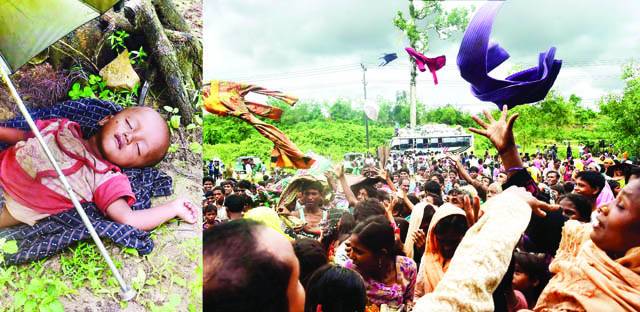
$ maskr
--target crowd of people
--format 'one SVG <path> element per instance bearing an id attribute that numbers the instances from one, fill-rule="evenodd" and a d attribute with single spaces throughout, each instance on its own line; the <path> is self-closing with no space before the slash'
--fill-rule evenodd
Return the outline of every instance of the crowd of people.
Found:
<path id="1" fill-rule="evenodd" d="M 307 172 L 293 175 L 280 172 L 259 176 L 258 180 L 225 178 L 218 173 L 203 180 L 204 243 L 204 309 L 210 311 L 368 311 L 640 311 L 640 169 L 623 155 L 593 154 L 579 146 L 575 159 L 569 146 L 566 158 L 560 159 L 555 144 L 531 155 L 519 152 L 511 130 L 517 116 L 507 117 L 506 108 L 498 121 L 485 113 L 486 120 L 473 117 L 482 128 L 470 130 L 487 137 L 496 149 L 483 155 L 439 153 L 392 155 L 364 161 L 358 175 L 346 173 L 343 164 L 314 175 Z"/>

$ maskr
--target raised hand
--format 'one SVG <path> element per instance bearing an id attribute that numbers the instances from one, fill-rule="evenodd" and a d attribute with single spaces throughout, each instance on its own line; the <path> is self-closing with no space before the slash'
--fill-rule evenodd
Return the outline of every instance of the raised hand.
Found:
<path id="1" fill-rule="evenodd" d="M 426 235 L 424 231 L 420 229 L 413 233 L 413 234 L 412 238 L 415 246 L 420 249 L 424 248 L 426 241 Z"/>
<path id="2" fill-rule="evenodd" d="M 474 196 L 472 200 L 469 195 L 465 195 L 463 202 L 463 209 L 465 213 L 469 227 L 476 223 L 478 219 L 483 215 L 480 209 L 480 197 Z"/>
<path id="3" fill-rule="evenodd" d="M 342 178 L 344 175 L 344 166 L 343 164 L 339 164 L 336 168 L 335 170 L 335 174 L 338 178 Z"/>
<path id="4" fill-rule="evenodd" d="M 515 121 L 519 116 L 517 113 L 512 115 L 507 121 L 507 106 L 504 105 L 499 119 L 495 120 L 488 111 L 482 111 L 489 123 L 487 123 L 475 115 L 471 118 L 483 128 L 481 129 L 473 128 L 469 128 L 470 131 L 487 137 L 493 144 L 501 155 L 510 148 L 515 146 L 515 143 L 513 135 L 513 126 Z"/>
<path id="5" fill-rule="evenodd" d="M 381 168 L 377 170 L 377 174 L 386 182 L 388 178 L 388 173 L 386 169 L 382 168 Z"/>

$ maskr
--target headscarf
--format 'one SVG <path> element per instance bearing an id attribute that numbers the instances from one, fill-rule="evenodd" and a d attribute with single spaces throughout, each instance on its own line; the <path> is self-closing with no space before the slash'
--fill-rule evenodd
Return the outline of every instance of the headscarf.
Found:
<path id="1" fill-rule="evenodd" d="M 605 182 L 605 185 L 596 199 L 596 207 L 598 207 L 603 204 L 609 203 L 611 201 L 615 199 L 615 197 L 608 183 Z"/>
<path id="2" fill-rule="evenodd" d="M 424 254 L 421 262 L 416 285 L 416 297 L 420 297 L 427 293 L 432 292 L 442 278 L 447 269 L 449 264 L 449 260 L 445 259 L 441 254 L 434 231 L 435 226 L 444 218 L 454 215 L 460 215 L 466 218 L 465 212 L 461 208 L 449 203 L 445 203 L 437 208 L 430 224 L 426 238 L 426 245 Z"/>
<path id="3" fill-rule="evenodd" d="M 629 249 L 623 257 L 615 260 L 611 259 L 606 253 L 595 245 L 589 238 L 592 227 L 588 224 L 581 224 L 576 221 L 569 221 L 565 224 L 562 240 L 556 257 L 549 267 L 551 272 L 555 274 L 543 291 L 534 310 L 538 311 L 555 310 L 582 311 L 640 311 L 640 246 Z"/>

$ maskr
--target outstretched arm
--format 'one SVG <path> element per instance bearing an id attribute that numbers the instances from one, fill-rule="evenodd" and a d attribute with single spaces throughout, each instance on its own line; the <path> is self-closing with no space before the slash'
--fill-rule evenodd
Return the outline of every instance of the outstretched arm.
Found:
<path id="1" fill-rule="evenodd" d="M 12 145 L 16 144 L 17 142 L 25 140 L 28 136 L 30 132 L 18 129 L 11 128 L 5 127 L 0 127 L 0 142 L 3 142 Z"/>
<path id="2" fill-rule="evenodd" d="M 337 168 L 335 172 L 339 180 L 346 198 L 349 203 L 350 206 L 355 206 L 358 202 L 356 197 L 349 186 L 344 173 L 344 165 L 340 164 Z"/>
<path id="3" fill-rule="evenodd" d="M 486 186 L 481 182 L 477 180 L 472 178 L 464 167 L 460 160 L 458 156 L 449 155 L 448 158 L 455 162 L 455 167 L 460 177 L 462 178 L 469 183 L 474 187 L 481 190 L 485 193 L 487 193 L 488 189 L 488 187 Z"/>
<path id="4" fill-rule="evenodd" d="M 152 208 L 141 210 L 132 210 L 125 200 L 121 198 L 112 203 L 106 210 L 107 217 L 119 223 L 130 225 L 141 230 L 148 231 L 153 229 L 171 219 L 177 217 L 189 223 L 195 223 L 199 214 L 196 206 L 188 200 L 184 198 L 180 198 Z"/>

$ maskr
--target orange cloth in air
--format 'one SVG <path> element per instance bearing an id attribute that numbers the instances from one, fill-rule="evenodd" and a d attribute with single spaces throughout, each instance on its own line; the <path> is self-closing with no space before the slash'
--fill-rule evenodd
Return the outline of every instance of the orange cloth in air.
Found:
<path id="1" fill-rule="evenodd" d="M 222 116 L 235 116 L 249 123 L 260 133 L 265 137 L 274 143 L 274 148 L 271 154 L 271 160 L 274 165 L 278 167 L 293 167 L 299 169 L 309 169 L 314 162 L 312 158 L 305 156 L 296 146 L 293 142 L 288 139 L 284 133 L 274 126 L 266 123 L 256 117 L 257 115 L 274 120 L 279 120 L 282 113 L 281 109 L 267 105 L 253 102 L 246 101 L 244 97 L 250 92 L 261 94 L 281 100 L 290 105 L 294 105 L 297 101 L 296 97 L 283 94 L 281 92 L 269 90 L 258 86 L 247 84 L 213 80 L 210 85 L 205 87 L 203 91 L 205 108 L 208 112 Z"/>

